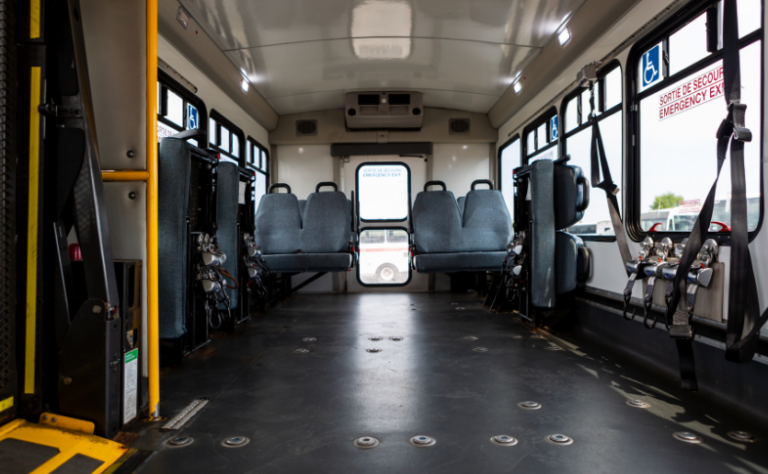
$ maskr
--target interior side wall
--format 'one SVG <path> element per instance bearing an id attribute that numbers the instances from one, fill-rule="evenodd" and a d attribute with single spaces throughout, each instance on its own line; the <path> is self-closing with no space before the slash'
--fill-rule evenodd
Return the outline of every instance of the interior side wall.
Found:
<path id="1" fill-rule="evenodd" d="M 251 136 L 264 146 L 269 148 L 269 138 L 267 130 L 261 125 L 223 90 L 177 49 L 162 35 L 158 35 L 158 57 L 170 66 L 198 88 L 197 94 L 205 103 L 209 114 L 212 109 L 216 110 L 229 120 L 242 129 L 246 136 Z"/>
<path id="2" fill-rule="evenodd" d="M 677 8 L 684 6 L 685 2 L 672 2 L 668 0 L 641 0 L 598 39 L 592 46 L 565 68 L 557 78 L 551 82 L 519 112 L 500 127 L 497 142 L 497 149 L 518 133 L 522 137 L 523 128 L 538 116 L 547 108 L 554 106 L 560 108 L 563 97 L 573 89 L 566 89 L 575 79 L 578 71 L 585 65 L 603 58 L 618 45 L 627 41 L 630 36 L 672 3 Z M 609 291 L 620 295 L 626 283 L 626 278 L 616 241 L 601 242 L 589 241 L 585 243 L 591 251 L 593 272 L 587 283 L 588 287 Z M 768 236 L 762 227 L 756 238 L 751 242 L 750 247 L 761 300 L 761 307 L 766 307 L 768 291 Z M 627 60 L 632 43 L 630 41 L 625 50 L 616 58 L 620 61 L 623 74 L 627 72 Z M 726 246 L 720 248 L 720 260 L 728 268 L 730 248 Z M 766 154 L 764 148 L 762 152 L 763 172 L 763 195 L 765 195 L 766 175 Z M 592 200 L 605 199 L 603 191 L 598 189 L 593 191 Z M 624 160 L 626 160 L 628 138 L 624 130 L 623 137 Z M 630 240 L 630 249 L 634 256 L 639 250 L 639 244 Z M 642 285 L 635 285 L 633 297 L 642 297 Z M 619 181 L 618 172 L 614 172 L 614 178 L 626 189 L 626 175 Z M 628 103 L 625 86 L 624 97 L 624 117 L 628 116 L 626 108 Z M 728 276 L 726 271 L 724 289 L 724 294 L 728 294 Z M 723 298 L 723 315 L 727 315 L 727 298 Z M 653 30 L 652 26 L 633 40 L 639 39 Z M 768 126 L 767 120 L 763 119 L 763 134 Z M 768 329 L 763 328 L 762 334 L 768 335 Z M 702 183 L 707 189 L 712 183 Z M 763 96 L 767 84 L 763 83 Z M 498 164 L 498 158 L 494 158 L 494 165 Z M 764 81 L 768 78 L 768 74 L 764 74 Z M 662 23 L 663 19 L 659 19 L 656 24 Z M 560 117 L 562 111 L 558 110 Z"/>

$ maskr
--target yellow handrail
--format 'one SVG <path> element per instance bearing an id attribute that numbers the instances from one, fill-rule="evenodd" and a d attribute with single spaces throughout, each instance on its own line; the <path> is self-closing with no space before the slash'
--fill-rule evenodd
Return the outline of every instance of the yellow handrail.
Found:
<path id="1" fill-rule="evenodd" d="M 149 419 L 160 419 L 159 356 L 158 248 L 158 188 L 157 83 L 157 47 L 158 13 L 157 0 L 147 0 L 146 5 L 146 115 L 146 144 L 147 148 L 146 165 L 148 174 L 147 187 L 147 300 L 148 377 L 149 395 Z"/>
<path id="2" fill-rule="evenodd" d="M 102 180 L 106 182 L 109 181 L 148 181 L 149 177 L 149 172 L 145 171 L 136 171 L 132 170 L 126 171 L 118 171 L 102 170 Z"/>

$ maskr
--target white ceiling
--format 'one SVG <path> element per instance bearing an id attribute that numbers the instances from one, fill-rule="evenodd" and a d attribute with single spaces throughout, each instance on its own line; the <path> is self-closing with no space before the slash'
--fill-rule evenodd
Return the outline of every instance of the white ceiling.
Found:
<path id="1" fill-rule="evenodd" d="M 425 106 L 486 113 L 508 89 L 515 75 L 532 62 L 550 41 L 563 21 L 573 15 L 585 0 L 181 0 L 182 4 L 236 66 L 244 72 L 252 84 L 280 115 L 344 107 L 344 92 L 359 90 L 416 90 L 424 92 Z"/>

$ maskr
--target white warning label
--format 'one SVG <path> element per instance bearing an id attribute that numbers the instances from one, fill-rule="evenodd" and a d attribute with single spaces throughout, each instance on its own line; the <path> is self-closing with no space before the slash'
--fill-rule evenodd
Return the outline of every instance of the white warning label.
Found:
<path id="1" fill-rule="evenodd" d="M 723 66 L 718 66 L 697 76 L 681 85 L 661 94 L 659 101 L 659 120 L 661 121 L 696 107 L 724 95 Z"/>
<path id="2" fill-rule="evenodd" d="M 138 348 L 124 354 L 124 384 L 123 407 L 123 424 L 127 423 L 137 416 L 138 375 Z"/>

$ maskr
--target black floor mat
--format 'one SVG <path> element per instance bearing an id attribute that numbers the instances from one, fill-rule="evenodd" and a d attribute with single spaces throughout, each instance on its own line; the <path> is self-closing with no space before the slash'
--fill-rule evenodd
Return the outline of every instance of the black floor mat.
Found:
<path id="1" fill-rule="evenodd" d="M 162 370 L 161 387 L 162 413 L 171 417 L 197 397 L 214 399 L 178 433 L 161 433 L 147 427 L 132 447 L 159 450 L 141 473 L 311 473 L 504 473 L 749 473 L 768 472 L 768 431 L 698 394 L 679 391 L 677 381 L 657 377 L 584 341 L 537 338 L 509 314 L 491 315 L 480 307 L 481 299 L 447 294 L 366 294 L 348 295 L 296 296 L 280 307 L 248 321 L 233 334 L 218 334 L 214 341 L 176 367 Z M 730 440 L 728 431 L 749 430 L 759 438 L 750 444 Z M 164 441 L 179 434 L 193 438 L 193 443 L 183 448 L 165 447 Z M 356 448 L 352 442 L 363 435 L 379 439 L 380 446 L 367 450 Z M 247 436 L 251 442 L 239 448 L 224 448 L 221 441 L 230 436 Z M 434 447 L 414 448 L 408 440 L 417 434 L 435 438 Z M 704 442 L 691 445 L 673 438 L 674 432 L 695 432 Z M 491 443 L 492 436 L 504 434 L 519 439 L 517 446 L 503 447 Z M 562 447 L 544 440 L 554 433 L 572 437 L 575 443 Z M 629 399 L 640 399 L 651 404 L 646 410 L 627 406 Z M 526 410 L 517 405 L 525 400 L 540 403 L 540 410 Z M 546 349 L 554 343 L 564 347 L 564 351 Z"/>

